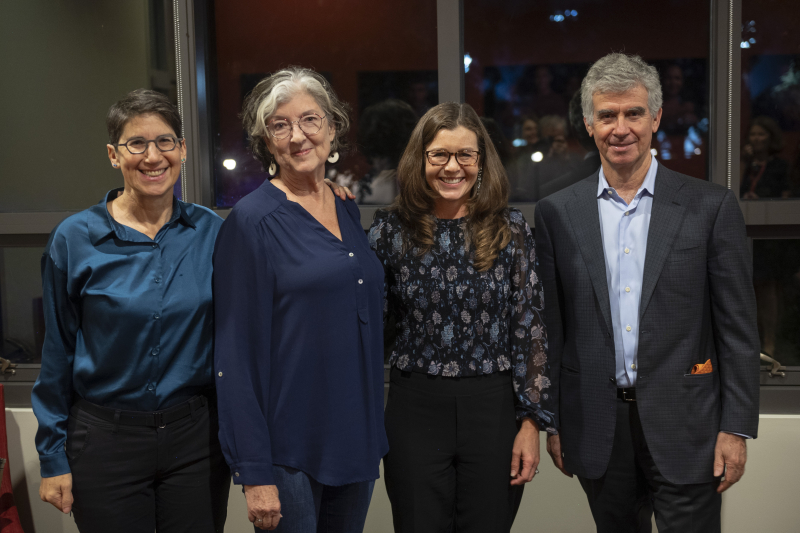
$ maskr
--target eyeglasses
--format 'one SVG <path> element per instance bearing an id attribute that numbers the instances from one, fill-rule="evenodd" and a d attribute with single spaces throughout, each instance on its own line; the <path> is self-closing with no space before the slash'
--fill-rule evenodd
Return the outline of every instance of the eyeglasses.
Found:
<path id="1" fill-rule="evenodd" d="M 162 152 L 168 152 L 175 149 L 179 142 L 183 140 L 169 134 L 162 135 L 153 140 L 147 140 L 140 138 L 129 139 L 126 143 L 117 143 L 116 146 L 125 146 L 131 154 L 141 154 L 147 151 L 149 143 L 154 143 L 157 148 Z"/>
<path id="2" fill-rule="evenodd" d="M 322 122 L 326 117 L 315 113 L 304 116 L 296 121 L 291 121 L 284 119 L 272 119 L 267 126 L 268 131 L 273 138 L 278 139 L 283 139 L 291 135 L 293 124 L 297 123 L 302 132 L 308 136 L 313 135 L 319 132 L 322 126 Z"/>
<path id="3" fill-rule="evenodd" d="M 449 163 L 451 156 L 456 155 L 456 162 L 461 166 L 474 166 L 477 162 L 481 151 L 466 150 L 462 150 L 454 153 L 443 150 L 426 151 L 425 153 L 428 161 L 432 166 L 444 166 Z"/>

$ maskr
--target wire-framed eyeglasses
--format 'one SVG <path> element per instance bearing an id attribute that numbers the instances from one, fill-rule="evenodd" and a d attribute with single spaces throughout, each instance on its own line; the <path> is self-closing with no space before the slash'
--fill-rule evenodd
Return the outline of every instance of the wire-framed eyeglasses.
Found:
<path id="1" fill-rule="evenodd" d="M 272 119 L 267 125 L 268 131 L 273 138 L 278 139 L 283 139 L 291 135 L 292 129 L 292 125 L 296 123 L 303 133 L 309 136 L 314 135 L 320 131 L 323 121 L 326 117 L 314 113 L 303 116 L 298 121 L 290 121 L 286 119 Z"/>
<path id="2" fill-rule="evenodd" d="M 154 143 L 160 152 L 168 152 L 174 150 L 182 139 L 170 134 L 166 134 L 157 137 L 152 140 L 146 140 L 142 138 L 134 138 L 130 139 L 125 143 L 117 143 L 116 146 L 125 146 L 128 151 L 132 154 L 141 154 L 147 151 L 149 143 Z"/>
<path id="3" fill-rule="evenodd" d="M 433 150 L 425 152 L 428 162 L 433 166 L 444 166 L 448 164 L 452 156 L 455 156 L 457 163 L 461 166 L 474 166 L 478 161 L 480 151 L 468 150 L 463 150 L 456 152 L 451 152 L 444 150 Z"/>

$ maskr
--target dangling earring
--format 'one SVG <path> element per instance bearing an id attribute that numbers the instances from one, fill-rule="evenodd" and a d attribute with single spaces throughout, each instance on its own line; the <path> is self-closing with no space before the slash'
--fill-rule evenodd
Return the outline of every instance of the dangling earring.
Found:
<path id="1" fill-rule="evenodd" d="M 271 176 L 275 176 L 277 172 L 277 168 L 275 163 L 276 162 L 272 161 L 269 166 L 268 170 L 268 174 Z"/>
<path id="2" fill-rule="evenodd" d="M 332 163 L 336 163 L 339 159 L 339 155 L 338 151 L 335 151 L 331 153 L 327 159 L 328 162 L 334 164 Z"/>
<path id="3" fill-rule="evenodd" d="M 477 183 L 475 193 L 476 196 L 478 194 L 481 186 L 482 180 L 483 169 L 481 168 L 480 167 L 477 178 Z"/>

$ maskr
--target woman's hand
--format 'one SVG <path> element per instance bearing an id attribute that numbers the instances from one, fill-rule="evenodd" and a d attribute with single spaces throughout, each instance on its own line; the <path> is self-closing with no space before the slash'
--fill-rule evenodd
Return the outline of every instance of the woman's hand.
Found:
<path id="1" fill-rule="evenodd" d="M 244 489 L 248 512 L 248 520 L 254 524 L 254 526 L 264 530 L 274 530 L 277 526 L 282 515 L 280 513 L 281 507 L 278 494 L 280 494 L 276 485 L 263 486 L 245 485 Z"/>
<path id="2" fill-rule="evenodd" d="M 333 182 L 327 178 L 325 178 L 324 181 L 331 189 L 334 194 L 343 200 L 348 200 L 346 199 L 354 200 L 355 196 L 349 188 L 341 186 Z"/>
<path id="3" fill-rule="evenodd" d="M 540 459 L 539 429 L 535 421 L 529 418 L 523 418 L 521 426 L 515 439 L 512 452 L 511 471 L 511 485 L 523 485 L 532 480 L 535 475 L 538 471 L 537 469 Z"/>
<path id="4" fill-rule="evenodd" d="M 50 503 L 64 513 L 69 514 L 72 508 L 73 498 L 71 490 L 72 486 L 72 475 L 69 473 L 63 475 L 45 478 L 42 478 L 39 490 L 39 495 L 42 501 Z"/>

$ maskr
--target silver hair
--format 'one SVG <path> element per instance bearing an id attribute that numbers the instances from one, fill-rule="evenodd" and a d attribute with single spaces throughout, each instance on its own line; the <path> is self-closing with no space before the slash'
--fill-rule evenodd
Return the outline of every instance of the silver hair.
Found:
<path id="1" fill-rule="evenodd" d="M 310 69 L 294 66 L 279 71 L 260 81 L 245 98 L 241 115 L 244 128 L 248 136 L 250 149 L 256 159 L 260 161 L 265 170 L 274 160 L 267 147 L 266 139 L 268 135 L 267 124 L 279 106 L 287 102 L 300 93 L 304 92 L 314 98 L 329 122 L 335 129 L 335 136 L 330 151 L 340 151 L 346 149 L 346 136 L 350 127 L 349 106 L 338 99 L 328 81 L 318 73 Z"/>
<path id="2" fill-rule="evenodd" d="M 622 93 L 639 86 L 644 87 L 648 94 L 648 107 L 652 117 L 656 116 L 663 102 L 661 85 L 659 75 L 655 67 L 648 64 L 637 55 L 628 55 L 621 53 L 611 53 L 596 61 L 590 68 L 581 85 L 581 104 L 584 118 L 591 126 L 594 116 L 593 95 L 599 93 Z"/>

